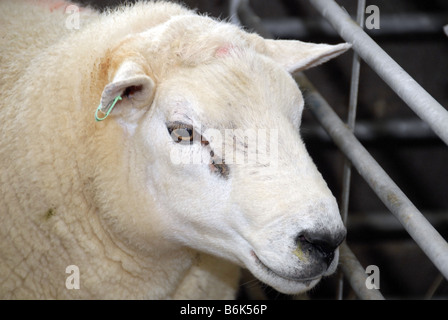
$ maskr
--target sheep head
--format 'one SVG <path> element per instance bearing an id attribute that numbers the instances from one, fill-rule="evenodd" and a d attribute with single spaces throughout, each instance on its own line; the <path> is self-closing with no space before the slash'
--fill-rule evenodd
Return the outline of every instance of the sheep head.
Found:
<path id="1" fill-rule="evenodd" d="M 111 48 L 101 68 L 104 89 L 98 102 L 106 109 L 117 96 L 121 97 L 105 120 L 97 124 L 97 131 L 108 130 L 118 131 L 122 169 L 116 173 L 128 175 L 125 186 L 121 186 L 123 202 L 105 205 L 104 219 L 112 231 L 140 250 L 150 252 L 173 246 L 183 246 L 224 258 L 249 269 L 256 277 L 282 292 L 292 294 L 311 289 L 322 277 L 335 272 L 338 259 L 338 246 L 345 237 L 345 230 L 340 217 L 336 201 L 306 150 L 299 133 L 304 100 L 291 74 L 317 65 L 341 54 L 350 47 L 346 44 L 330 45 L 281 40 L 267 40 L 231 25 L 195 15 L 177 16 L 156 27 L 127 37 L 115 48 Z M 156 238 L 159 245 L 149 246 Z"/>

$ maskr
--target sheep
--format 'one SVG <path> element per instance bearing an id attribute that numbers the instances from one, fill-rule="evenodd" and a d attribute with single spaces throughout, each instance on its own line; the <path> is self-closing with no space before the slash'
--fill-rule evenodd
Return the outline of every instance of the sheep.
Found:
<path id="1" fill-rule="evenodd" d="M 180 5 L 164 1 L 135 3 L 104 12 L 59 1 L 0 1 L 1 72 L 0 91 L 0 220 L 0 298 L 5 299 L 233 299 L 238 291 L 241 268 L 246 268 L 261 281 L 286 294 L 297 294 L 313 288 L 322 278 L 335 272 L 338 261 L 338 245 L 343 241 L 346 231 L 340 218 L 336 200 L 307 152 L 299 132 L 304 101 L 292 73 L 316 66 L 345 52 L 350 46 L 344 43 L 334 45 L 308 43 L 292 40 L 267 40 L 227 22 L 202 15 Z M 273 143 L 251 147 L 263 138 Z"/>

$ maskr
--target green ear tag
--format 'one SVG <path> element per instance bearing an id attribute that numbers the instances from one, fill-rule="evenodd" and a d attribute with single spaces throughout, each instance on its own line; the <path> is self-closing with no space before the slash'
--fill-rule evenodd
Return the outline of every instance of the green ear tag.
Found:
<path id="1" fill-rule="evenodd" d="M 114 100 L 110 102 L 106 108 L 106 112 L 104 112 L 100 109 L 102 109 L 102 105 L 100 102 L 100 104 L 96 110 L 95 115 L 95 119 L 97 122 L 106 119 L 116 104 L 119 100 L 122 100 L 122 98 L 119 94 Z M 98 117 L 98 111 L 100 111 L 105 114 L 105 116 L 101 118 Z"/>

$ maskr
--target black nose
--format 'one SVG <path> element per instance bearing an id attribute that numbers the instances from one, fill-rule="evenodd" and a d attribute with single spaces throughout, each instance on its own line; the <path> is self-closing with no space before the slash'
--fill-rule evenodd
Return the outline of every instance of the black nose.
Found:
<path id="1" fill-rule="evenodd" d="M 298 236 L 297 241 L 301 246 L 302 250 L 306 250 L 313 253 L 324 260 L 328 268 L 332 262 L 334 258 L 335 251 L 344 239 L 346 235 L 346 230 L 333 234 L 306 232 L 302 233 Z"/>

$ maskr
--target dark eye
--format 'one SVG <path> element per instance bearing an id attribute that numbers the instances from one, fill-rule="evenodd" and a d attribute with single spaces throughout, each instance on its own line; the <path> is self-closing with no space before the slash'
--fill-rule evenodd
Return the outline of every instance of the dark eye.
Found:
<path id="1" fill-rule="evenodd" d="M 229 177 L 229 167 L 225 164 L 224 159 L 221 159 L 215 155 L 214 151 L 210 149 L 210 144 L 201 134 L 194 130 L 193 126 L 191 125 L 176 121 L 171 122 L 167 122 L 166 124 L 168 132 L 173 140 L 175 142 L 184 145 L 192 145 L 194 141 L 198 141 L 204 147 L 209 148 L 210 154 L 211 159 L 209 165 L 211 172 L 215 173 L 226 179 Z"/>
<path id="2" fill-rule="evenodd" d="M 172 138 L 176 143 L 187 144 L 192 144 L 193 140 L 194 130 L 192 125 L 184 124 L 186 123 L 176 122 L 171 122 L 167 123 L 167 128 L 169 133 Z"/>

